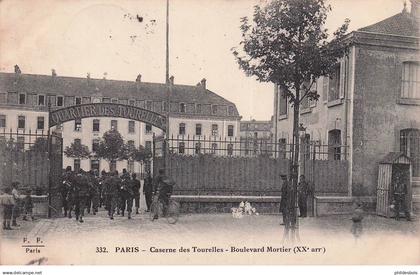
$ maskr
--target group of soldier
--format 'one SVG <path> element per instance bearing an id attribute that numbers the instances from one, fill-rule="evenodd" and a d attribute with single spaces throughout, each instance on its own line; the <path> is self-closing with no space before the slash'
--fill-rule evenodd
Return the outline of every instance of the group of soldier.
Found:
<path id="1" fill-rule="evenodd" d="M 114 219 L 115 214 L 123 216 L 127 213 L 128 220 L 132 218 L 133 204 L 134 200 L 135 213 L 139 215 L 140 199 L 140 190 L 141 184 L 135 173 L 131 174 L 124 169 L 120 176 L 118 171 L 105 172 L 103 170 L 99 176 L 98 171 L 91 171 L 87 172 L 80 169 L 78 172 L 72 171 L 71 167 L 67 167 L 63 174 L 59 192 L 61 193 L 62 205 L 64 211 L 64 215 L 71 219 L 73 211 L 77 221 L 82 222 L 86 212 L 96 215 L 100 207 L 104 206 L 107 211 L 110 219 Z M 150 174 L 145 178 L 144 192 L 149 212 L 151 202 L 153 195 L 153 188 Z"/>

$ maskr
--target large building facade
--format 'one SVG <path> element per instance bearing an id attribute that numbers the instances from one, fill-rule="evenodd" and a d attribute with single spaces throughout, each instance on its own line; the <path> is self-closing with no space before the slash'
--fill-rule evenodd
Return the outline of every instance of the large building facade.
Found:
<path id="1" fill-rule="evenodd" d="M 375 196 L 376 192 L 379 161 L 389 152 L 403 152 L 412 158 L 414 177 L 419 177 L 420 90 L 419 11 L 420 1 L 412 0 L 411 13 L 404 7 L 402 12 L 384 20 L 348 34 L 349 49 L 348 54 L 338 63 L 334 74 L 318 79 L 314 88 L 320 96 L 318 101 L 303 100 L 299 117 L 308 139 L 325 143 L 345 151 L 329 156 L 337 158 L 345 158 L 349 161 L 348 178 L 348 194 L 355 196 Z M 274 119 L 273 123 L 274 135 L 279 143 L 292 139 L 293 111 L 282 95 L 282 90 L 275 87 Z"/>
<path id="2" fill-rule="evenodd" d="M 50 111 L 68 107 L 91 103 L 116 103 L 129 106 L 135 106 L 161 114 L 165 115 L 169 113 L 169 131 L 167 135 L 181 140 L 185 137 L 192 136 L 199 138 L 203 136 L 211 136 L 218 139 L 228 137 L 234 138 L 238 137 L 240 117 L 235 104 L 219 96 L 206 88 L 205 78 L 198 85 L 176 85 L 172 76 L 168 84 L 150 83 L 142 82 L 140 74 L 135 81 L 120 81 L 104 79 L 92 79 L 89 75 L 85 78 L 66 77 L 58 76 L 54 70 L 51 75 L 41 75 L 23 74 L 16 65 L 14 73 L 0 73 L 0 133 L 7 138 L 9 132 L 22 144 L 27 143 L 25 133 L 45 135 L 49 129 L 48 120 L 50 104 Z M 95 152 L 98 142 L 106 131 L 113 129 L 118 130 L 126 143 L 151 149 L 153 145 L 153 136 L 163 136 L 163 130 L 141 121 L 115 117 L 91 117 L 69 121 L 55 126 L 49 130 L 62 133 L 64 149 L 73 142 L 79 142 L 88 147 L 90 151 Z M 76 159 L 64 157 L 63 165 L 86 170 L 94 169 L 101 170 L 108 170 L 110 165 L 106 160 L 93 158 L 87 159 Z M 113 164 L 119 170 L 126 168 L 134 172 L 141 172 L 142 166 L 138 163 L 130 163 L 126 161 L 119 161 Z"/>

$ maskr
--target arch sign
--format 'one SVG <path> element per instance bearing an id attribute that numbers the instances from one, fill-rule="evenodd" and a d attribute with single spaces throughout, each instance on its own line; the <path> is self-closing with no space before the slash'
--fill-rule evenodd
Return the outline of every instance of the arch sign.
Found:
<path id="1" fill-rule="evenodd" d="M 112 103 L 92 103 L 88 104 L 84 104 L 71 106 L 64 108 L 62 108 L 49 112 L 49 128 L 68 121 L 92 117 L 117 117 L 140 121 L 146 123 L 148 123 L 164 131 L 166 130 L 166 118 L 164 115 L 148 110 L 134 106 Z"/>

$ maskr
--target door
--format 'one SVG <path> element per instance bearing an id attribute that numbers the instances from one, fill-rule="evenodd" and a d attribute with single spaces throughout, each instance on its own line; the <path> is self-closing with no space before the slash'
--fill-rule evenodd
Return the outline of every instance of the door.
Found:
<path id="1" fill-rule="evenodd" d="M 420 177 L 420 140 L 420 129 L 409 128 L 411 129 L 407 129 L 401 130 L 400 135 L 400 151 L 404 153 L 411 158 L 412 166 L 412 177 Z"/>

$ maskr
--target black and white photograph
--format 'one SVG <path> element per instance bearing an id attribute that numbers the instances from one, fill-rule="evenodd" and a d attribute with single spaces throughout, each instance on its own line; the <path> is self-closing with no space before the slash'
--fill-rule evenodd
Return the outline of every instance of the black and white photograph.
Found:
<path id="1" fill-rule="evenodd" d="M 0 270 L 22 274 L 6 266 L 203 265 L 350 265 L 398 265 L 390 274 L 419 274 L 420 259 L 420 0 L 24 0 L 1 0 L 0 5 L 0 216 Z"/>

